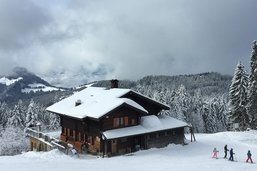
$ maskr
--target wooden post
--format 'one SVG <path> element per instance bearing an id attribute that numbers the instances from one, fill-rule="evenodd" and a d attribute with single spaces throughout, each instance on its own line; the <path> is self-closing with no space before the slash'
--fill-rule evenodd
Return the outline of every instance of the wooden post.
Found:
<path id="1" fill-rule="evenodd" d="M 107 149 L 107 140 L 105 140 L 104 143 L 104 153 L 107 157 L 108 152 Z"/>
<path id="2" fill-rule="evenodd" d="M 192 142 L 194 138 L 194 141 L 196 141 L 193 129 L 193 126 L 190 126 L 191 139 L 191 143 Z"/>

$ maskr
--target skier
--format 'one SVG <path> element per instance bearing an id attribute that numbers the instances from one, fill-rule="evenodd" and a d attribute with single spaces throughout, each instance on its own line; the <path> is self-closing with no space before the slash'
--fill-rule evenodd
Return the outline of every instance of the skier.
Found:
<path id="1" fill-rule="evenodd" d="M 249 159 L 250 160 L 252 164 L 253 162 L 251 157 L 251 153 L 249 149 L 247 155 L 247 157 L 248 157 L 246 161 L 247 163 Z"/>
<path id="2" fill-rule="evenodd" d="M 225 155 L 224 158 L 227 158 L 227 152 L 229 151 L 227 147 L 227 145 L 224 146 L 224 151 Z"/>
<path id="3" fill-rule="evenodd" d="M 213 151 L 213 155 L 212 158 L 216 158 L 217 159 L 218 158 L 217 153 L 219 152 L 216 148 L 216 146 Z"/>
<path id="4" fill-rule="evenodd" d="M 236 153 L 233 152 L 233 148 L 232 147 L 230 151 L 230 155 L 229 159 L 230 161 L 234 161 L 234 157 L 232 156 Z"/>

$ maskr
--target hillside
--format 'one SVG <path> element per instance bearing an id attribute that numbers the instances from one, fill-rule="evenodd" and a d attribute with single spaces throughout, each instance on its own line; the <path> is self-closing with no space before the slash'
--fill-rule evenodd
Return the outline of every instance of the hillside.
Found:
<path id="1" fill-rule="evenodd" d="M 161 114 L 169 115 L 176 118 L 191 124 L 195 129 L 196 132 L 201 132 L 210 133 L 228 130 L 229 125 L 228 120 L 229 111 L 228 100 L 228 90 L 231 83 L 231 76 L 222 75 L 217 73 L 201 73 L 203 74 L 171 76 L 147 76 L 137 81 L 123 80 L 119 80 L 119 88 L 129 88 L 170 106 L 170 110 L 164 111 Z M 11 116 L 10 112 L 20 98 L 23 102 L 27 106 L 32 98 L 38 105 L 43 105 L 42 109 L 50 105 L 71 94 L 75 91 L 85 88 L 86 86 L 81 86 L 71 89 L 55 87 L 39 77 L 23 68 L 17 68 L 12 76 L 0 77 L 0 104 L 5 102 L 9 105 L 10 110 L 1 109 L 5 112 L 0 113 L 0 117 Z M 110 82 L 109 80 L 94 82 L 92 86 L 110 87 Z M 25 116 L 26 114 L 22 112 L 21 116 Z"/>
<path id="2" fill-rule="evenodd" d="M 61 94 L 59 95 L 66 94 L 69 90 L 69 89 L 57 87 L 50 84 L 46 81 L 42 79 L 38 76 L 30 72 L 26 69 L 24 68 L 16 67 L 11 75 L 5 76 L 0 76 L 0 102 L 5 102 L 9 104 L 14 104 L 20 99 L 24 101 L 30 101 L 31 97 L 35 99 L 42 104 L 47 105 L 54 97 L 55 96 Z"/>
<path id="3" fill-rule="evenodd" d="M 80 155 L 79 158 L 67 156 L 57 151 L 43 152 L 28 152 L 20 155 L 9 157 L 8 156 L 0 157 L 1 170 L 6 171 L 14 171 L 18 169 L 20 171 L 35 171 L 33 170 L 42 171 L 68 171 L 73 170 L 80 171 L 91 170 L 98 171 L 102 170 L 109 171 L 118 170 L 127 171 L 136 170 L 159 171 L 166 171 L 173 170 L 177 171 L 181 170 L 198 171 L 215 171 L 219 170 L 234 171 L 255 171 L 257 167 L 256 164 L 245 163 L 247 150 L 251 150 L 253 156 L 253 160 L 256 161 L 257 151 L 257 131 L 250 131 L 248 132 L 224 132 L 213 134 L 196 134 L 197 141 L 184 146 L 178 145 L 171 145 L 167 147 L 158 149 L 151 149 L 138 152 L 132 155 L 121 156 L 109 158 L 99 158 L 89 155 Z M 223 147 L 226 143 L 229 148 L 234 148 L 236 162 L 232 162 L 222 158 L 223 156 Z M 211 159 L 212 151 L 215 146 L 220 151 L 219 155 L 219 159 Z M 188 134 L 186 138 L 190 138 Z"/>
<path id="4" fill-rule="evenodd" d="M 119 85 L 119 87 L 123 88 L 127 88 L 138 89 L 138 87 L 142 87 L 161 88 L 175 89 L 179 87 L 180 85 L 184 85 L 187 90 L 192 94 L 195 90 L 200 89 L 203 95 L 219 94 L 228 93 L 229 87 L 231 83 L 232 76 L 219 74 L 220 73 L 211 72 L 209 73 L 203 73 L 191 75 L 166 76 L 149 76 L 143 77 L 143 78 L 136 81 L 124 80 L 120 80 Z M 110 87 L 110 82 L 105 80 L 106 81 L 99 81 L 93 86 L 106 87 Z"/>

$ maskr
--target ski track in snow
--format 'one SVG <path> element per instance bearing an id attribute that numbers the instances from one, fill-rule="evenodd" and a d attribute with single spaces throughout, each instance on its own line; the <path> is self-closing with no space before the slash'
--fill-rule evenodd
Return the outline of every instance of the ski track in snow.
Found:
<path id="1" fill-rule="evenodd" d="M 225 132 L 213 134 L 195 134 L 197 141 L 184 146 L 180 145 L 170 145 L 164 148 L 144 150 L 137 152 L 133 155 L 126 155 L 108 158 L 97 158 L 96 156 L 86 155 L 82 155 L 78 158 L 67 156 L 56 150 L 48 152 L 29 152 L 15 156 L 6 156 L 0 157 L 1 170 L 6 171 L 55 171 L 117 171 L 115 170 L 124 171 L 138 170 L 145 171 L 169 171 L 173 170 L 178 171 L 238 171 L 257 171 L 257 165 L 255 164 L 245 163 L 247 150 L 251 150 L 254 162 L 256 162 L 257 156 L 257 131 L 250 131 L 248 132 Z M 229 149 L 233 147 L 235 154 L 235 159 L 239 162 L 233 162 L 223 159 L 224 151 L 223 153 L 223 148 L 226 143 Z M 218 155 L 219 159 L 212 159 L 212 151 L 215 146 L 219 151 Z M 186 135 L 187 139 L 189 139 L 190 135 Z"/>

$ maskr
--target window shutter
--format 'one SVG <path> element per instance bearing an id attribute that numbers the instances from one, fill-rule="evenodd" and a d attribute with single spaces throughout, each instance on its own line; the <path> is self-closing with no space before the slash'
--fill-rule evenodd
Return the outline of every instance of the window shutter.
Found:
<path id="1" fill-rule="evenodd" d="M 117 127 L 117 118 L 113 118 L 113 127 Z"/>
<path id="2" fill-rule="evenodd" d="M 128 126 L 128 116 L 126 116 L 125 119 L 125 126 Z"/>

